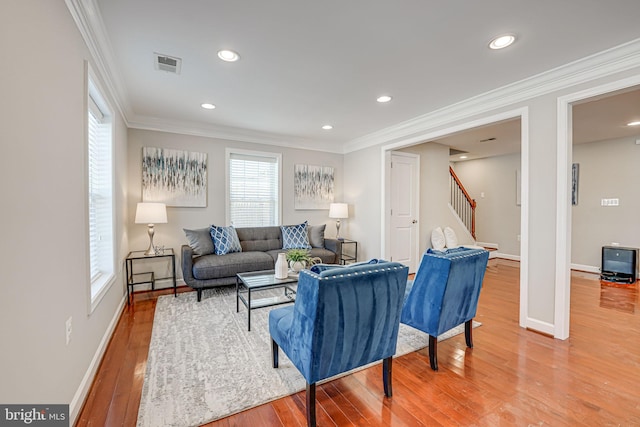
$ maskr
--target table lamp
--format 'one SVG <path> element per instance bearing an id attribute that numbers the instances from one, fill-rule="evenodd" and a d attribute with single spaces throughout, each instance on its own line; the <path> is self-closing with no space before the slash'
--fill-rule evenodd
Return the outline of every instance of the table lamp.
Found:
<path id="1" fill-rule="evenodd" d="M 329 211 L 329 217 L 336 219 L 336 227 L 337 231 L 336 234 L 336 239 L 343 240 L 339 237 L 340 225 L 340 219 L 348 219 L 348 204 L 344 203 L 331 203 Z"/>
<path id="2" fill-rule="evenodd" d="M 153 243 L 154 229 L 154 224 L 167 223 L 166 205 L 163 203 L 155 203 L 141 202 L 137 204 L 135 220 L 136 224 L 144 223 L 148 224 L 148 233 L 150 241 L 149 247 L 144 254 L 147 256 L 152 256 L 157 255 L 157 253 Z"/>

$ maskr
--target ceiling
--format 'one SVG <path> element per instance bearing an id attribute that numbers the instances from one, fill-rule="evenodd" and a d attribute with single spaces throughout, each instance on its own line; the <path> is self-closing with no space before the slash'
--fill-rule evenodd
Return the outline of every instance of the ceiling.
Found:
<path id="1" fill-rule="evenodd" d="M 640 87 L 608 94 L 585 100 L 572 106 L 573 144 L 580 144 L 599 141 L 603 141 L 632 136 L 640 136 L 640 126 L 627 126 L 627 123 L 640 120 Z M 450 161 L 462 161 L 516 153 L 521 151 L 521 128 L 519 119 L 511 119 L 463 131 L 438 139 L 428 142 L 433 142 L 451 147 Z"/>
<path id="2" fill-rule="evenodd" d="M 518 0 L 450 1 L 400 0 L 391 2 L 364 0 L 327 0 L 320 2 L 293 0 L 189 0 L 93 0 L 98 4 L 100 25 L 93 29 L 107 46 L 112 60 L 106 62 L 117 85 L 124 114 L 131 127 L 175 130 L 214 136 L 251 135 L 246 139 L 340 152 L 351 141 L 455 103 L 639 38 L 640 0 L 616 0 L 615 5 L 599 0 Z M 154 70 L 154 52 L 183 59 L 180 75 Z M 512 33 L 518 36 L 514 46 L 498 51 L 489 50 L 487 44 L 496 34 Z M 227 64 L 216 57 L 219 49 L 233 49 L 240 54 L 240 61 Z M 386 104 L 376 103 L 376 98 L 386 93 L 394 98 Z M 199 106 L 206 101 L 216 105 L 215 110 L 204 110 Z M 334 125 L 332 130 L 321 130 L 324 124 Z"/>

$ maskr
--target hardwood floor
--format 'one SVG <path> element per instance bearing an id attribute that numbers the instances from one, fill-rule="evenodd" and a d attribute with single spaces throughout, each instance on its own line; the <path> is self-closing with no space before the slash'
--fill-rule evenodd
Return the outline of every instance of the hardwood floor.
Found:
<path id="1" fill-rule="evenodd" d="M 317 387 L 317 417 L 319 426 L 529 426 L 640 426 L 640 312 L 637 284 L 630 286 L 603 285 L 594 275 L 579 273 L 572 274 L 570 339 L 562 341 L 518 327 L 519 270 L 516 263 L 492 259 L 486 274 L 476 319 L 484 324 L 474 330 L 474 349 L 466 349 L 463 334 L 438 344 L 439 372 L 433 372 L 429 366 L 428 349 L 393 359 L 393 398 L 384 398 L 379 365 Z M 76 426 L 134 426 L 136 422 L 157 294 L 136 294 L 134 304 L 124 310 Z M 206 426 L 305 426 L 305 393 L 301 392 L 211 423 Z"/>

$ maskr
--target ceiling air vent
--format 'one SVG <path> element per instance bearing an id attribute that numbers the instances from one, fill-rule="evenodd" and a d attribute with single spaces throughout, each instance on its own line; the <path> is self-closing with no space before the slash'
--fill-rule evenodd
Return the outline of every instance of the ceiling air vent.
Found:
<path id="1" fill-rule="evenodd" d="M 453 148 L 450 148 L 449 151 L 450 151 L 449 155 L 451 156 L 455 156 L 461 154 L 468 154 L 468 152 Z"/>
<path id="2" fill-rule="evenodd" d="M 157 53 L 154 53 L 154 63 L 155 69 L 172 73 L 176 74 L 180 74 L 181 68 L 181 64 L 182 60 L 179 58 L 161 54 Z"/>

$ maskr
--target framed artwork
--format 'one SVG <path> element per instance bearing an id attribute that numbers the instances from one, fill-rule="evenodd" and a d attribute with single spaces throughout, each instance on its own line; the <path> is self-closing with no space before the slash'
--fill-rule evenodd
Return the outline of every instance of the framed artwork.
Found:
<path id="1" fill-rule="evenodd" d="M 294 165 L 294 207 L 299 210 L 308 209 L 329 209 L 329 205 L 334 201 L 334 168 L 328 166 L 300 165 Z"/>
<path id="2" fill-rule="evenodd" d="M 143 147 L 142 158 L 142 202 L 161 202 L 174 207 L 207 207 L 207 154 L 162 148 Z"/>
<path id="3" fill-rule="evenodd" d="M 579 175 L 579 163 L 572 163 L 572 174 L 571 193 L 571 197 L 572 205 L 578 205 L 578 197 Z"/>

